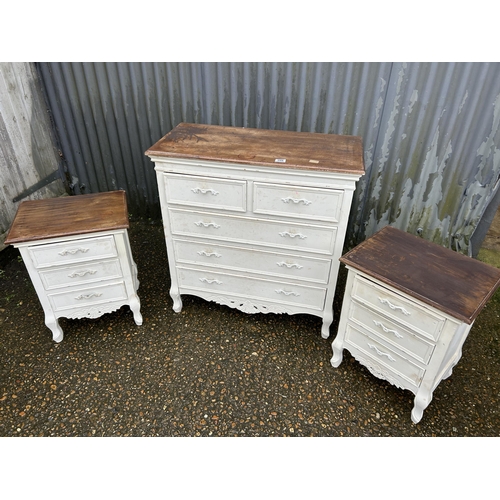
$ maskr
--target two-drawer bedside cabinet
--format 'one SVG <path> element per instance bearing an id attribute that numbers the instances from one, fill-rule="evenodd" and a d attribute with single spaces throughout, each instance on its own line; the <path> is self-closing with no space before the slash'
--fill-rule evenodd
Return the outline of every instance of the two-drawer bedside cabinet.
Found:
<path id="1" fill-rule="evenodd" d="M 181 294 L 190 294 L 249 313 L 306 313 L 323 318 L 321 334 L 327 339 L 333 318 L 332 306 L 343 245 L 355 183 L 364 172 L 362 142 L 360 137 L 192 124 L 181 123 L 145 153 L 155 162 L 171 279 L 170 293 L 176 313 L 182 309 Z"/>
<path id="2" fill-rule="evenodd" d="M 21 202 L 5 242 L 18 248 L 20 252 L 45 313 L 45 323 L 52 332 L 54 341 L 59 342 L 63 339 L 63 333 L 57 318 L 95 318 L 126 305 L 130 305 L 136 325 L 141 325 L 140 302 L 136 292 L 138 288 L 137 269 L 131 253 L 127 230 L 129 226 L 125 191 L 100 193 Z"/>
<path id="3" fill-rule="evenodd" d="M 337 337 L 332 344 L 333 351 L 332 366 L 338 367 L 342 360 L 342 350 L 346 349 L 374 375 L 400 388 L 412 391 L 415 395 L 411 418 L 414 423 L 420 422 L 425 409 L 431 401 L 434 390 L 442 380 L 450 376 L 462 353 L 461 349 L 477 315 L 500 284 L 500 270 L 468 257 L 394 228 L 387 226 L 340 258 L 349 270 Z"/>

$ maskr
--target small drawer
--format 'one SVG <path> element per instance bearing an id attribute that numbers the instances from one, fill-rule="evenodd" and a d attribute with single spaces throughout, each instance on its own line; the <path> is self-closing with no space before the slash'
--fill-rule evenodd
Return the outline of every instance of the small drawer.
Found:
<path id="1" fill-rule="evenodd" d="M 73 288 L 64 292 L 48 294 L 49 299 L 55 311 L 61 311 L 78 307 L 83 307 L 91 305 L 104 303 L 112 301 L 128 299 L 125 284 L 122 282 L 104 285 L 96 285 L 92 287 L 80 288 Z"/>
<path id="2" fill-rule="evenodd" d="M 115 259 L 113 260 L 97 261 L 95 262 L 91 261 L 85 264 L 66 267 L 58 267 L 40 271 L 39 274 L 45 289 L 48 290 L 97 281 L 121 278 L 122 274 L 119 260 Z"/>
<path id="3" fill-rule="evenodd" d="M 255 219 L 224 215 L 211 214 L 199 212 L 183 211 L 176 209 L 169 209 L 172 233 L 178 236 L 194 236 L 229 242 L 254 243 L 269 247 L 296 250 L 302 249 L 329 255 L 333 253 L 337 231 L 337 227 L 328 227 L 316 225 L 295 223 L 291 224 L 276 221 L 261 219 Z"/>
<path id="4" fill-rule="evenodd" d="M 168 204 L 211 208 L 215 209 L 233 211 L 246 212 L 246 181 L 231 180 L 215 178 L 175 174 L 165 173 L 163 175 L 166 195 Z"/>
<path id="5" fill-rule="evenodd" d="M 419 366 L 395 351 L 389 348 L 388 346 L 359 330 L 348 323 L 345 340 L 346 344 L 350 344 L 365 354 L 372 359 L 384 366 L 390 371 L 402 377 L 416 387 L 419 387 L 425 373 L 425 369 Z"/>
<path id="6" fill-rule="evenodd" d="M 420 337 L 384 316 L 380 315 L 356 302 L 352 301 L 349 313 L 349 319 L 354 322 L 359 324 L 382 338 L 390 344 L 413 356 L 419 361 L 425 364 L 429 361 L 435 346 L 434 344 L 424 338 Z"/>
<path id="7" fill-rule="evenodd" d="M 429 310 L 412 301 L 405 298 L 389 289 L 384 288 L 357 275 L 353 286 L 352 297 L 368 305 L 384 315 L 389 317 L 411 328 L 416 330 L 423 335 L 433 340 L 437 340 L 446 319 L 434 314 Z"/>
<path id="8" fill-rule="evenodd" d="M 32 258 L 34 264 L 37 268 L 74 263 L 91 260 L 117 257 L 117 252 L 115 244 L 114 237 L 110 235 L 101 237 L 73 240 L 61 243 L 53 244 L 47 244 L 29 247 L 29 252 Z"/>
<path id="9" fill-rule="evenodd" d="M 331 260 L 259 250 L 247 248 L 205 244 L 197 241 L 174 240 L 174 248 L 177 262 L 196 264 L 221 268 L 260 273 L 270 276 L 282 276 L 325 284 L 328 283 L 330 272 Z"/>
<path id="10" fill-rule="evenodd" d="M 326 293 L 324 288 L 267 280 L 245 276 L 214 272 L 202 269 L 191 269 L 179 267 L 177 271 L 180 288 L 200 290 L 209 290 L 215 293 L 234 296 L 247 297 L 253 297 L 276 302 L 300 305 L 308 309 L 323 310 Z"/>
<path id="11" fill-rule="evenodd" d="M 254 185 L 253 208 L 253 212 L 257 214 L 286 216 L 311 220 L 311 219 L 331 222 L 335 223 L 339 222 L 344 192 L 340 190 L 315 188 L 292 186 L 270 184 L 255 182 Z"/>

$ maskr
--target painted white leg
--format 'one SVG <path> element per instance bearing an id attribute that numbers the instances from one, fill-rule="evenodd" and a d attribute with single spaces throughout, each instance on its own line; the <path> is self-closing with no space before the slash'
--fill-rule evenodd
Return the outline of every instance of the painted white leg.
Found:
<path id="1" fill-rule="evenodd" d="M 139 326 L 142 325 L 143 321 L 142 314 L 141 316 L 140 309 L 140 301 L 138 296 L 134 294 L 134 296 L 130 298 L 130 307 L 133 313 L 135 323 Z"/>
<path id="2" fill-rule="evenodd" d="M 414 400 L 414 406 L 411 413 L 411 419 L 414 424 L 418 423 L 421 419 L 423 415 L 423 412 L 427 407 L 430 403 L 432 399 L 432 393 L 424 390 L 420 390 L 417 394 Z"/>
<path id="3" fill-rule="evenodd" d="M 336 368 L 337 367 L 339 366 L 343 359 L 343 350 L 342 341 L 337 342 L 337 338 L 332 344 L 333 355 L 330 361 L 332 366 Z"/>
<path id="4" fill-rule="evenodd" d="M 330 327 L 333 321 L 333 310 L 329 311 L 325 311 L 323 317 L 323 321 L 321 333 L 322 338 L 327 339 L 330 335 Z"/>
<path id="5" fill-rule="evenodd" d="M 46 316 L 45 319 L 45 323 L 47 327 L 51 330 L 54 342 L 58 342 L 58 343 L 62 341 L 64 336 L 63 331 L 60 326 L 56 317 L 51 315 L 52 316 Z"/>
<path id="6" fill-rule="evenodd" d="M 182 308 L 182 302 L 181 297 L 179 291 L 177 287 L 172 286 L 170 290 L 170 295 L 173 301 L 173 310 L 178 313 L 181 312 Z"/>

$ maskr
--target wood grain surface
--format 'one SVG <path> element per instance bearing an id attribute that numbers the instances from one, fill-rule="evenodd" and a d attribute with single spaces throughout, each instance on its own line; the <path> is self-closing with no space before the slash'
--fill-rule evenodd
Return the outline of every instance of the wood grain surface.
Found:
<path id="1" fill-rule="evenodd" d="M 364 174 L 363 150 L 361 137 L 329 134 L 272 130 L 181 123 L 144 153 L 148 156 L 158 156 L 186 158 L 268 166 L 294 168 Z"/>
<path id="2" fill-rule="evenodd" d="M 500 269 L 488 265 L 476 260 L 392 227 L 387 226 L 340 258 L 341 262 L 375 278 L 469 324 L 473 322 L 485 304 L 500 284 Z"/>
<path id="3" fill-rule="evenodd" d="M 125 190 L 109 192 L 38 200 L 30 200 L 22 202 L 19 207 L 5 242 L 6 245 L 36 240 L 117 229 L 128 228 L 129 224 Z"/>

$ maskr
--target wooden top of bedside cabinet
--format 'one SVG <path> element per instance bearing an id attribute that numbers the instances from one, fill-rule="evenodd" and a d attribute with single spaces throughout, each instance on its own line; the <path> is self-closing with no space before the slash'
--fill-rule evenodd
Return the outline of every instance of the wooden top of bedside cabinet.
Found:
<path id="1" fill-rule="evenodd" d="M 228 162 L 240 164 L 259 165 L 278 168 L 283 167 L 354 174 L 360 176 L 364 174 L 363 150 L 361 137 L 355 136 L 235 127 L 181 123 L 144 153 L 148 156 L 171 157 Z"/>
<path id="2" fill-rule="evenodd" d="M 129 224 L 125 191 L 120 190 L 109 192 L 36 200 L 30 200 L 22 202 L 19 207 L 5 242 L 5 245 L 80 234 L 127 228 Z"/>
<path id="3" fill-rule="evenodd" d="M 488 265 L 476 260 L 392 227 L 387 226 L 340 258 L 341 262 L 381 281 L 419 300 L 469 324 L 473 322 L 485 304 L 500 284 L 500 269 Z"/>

